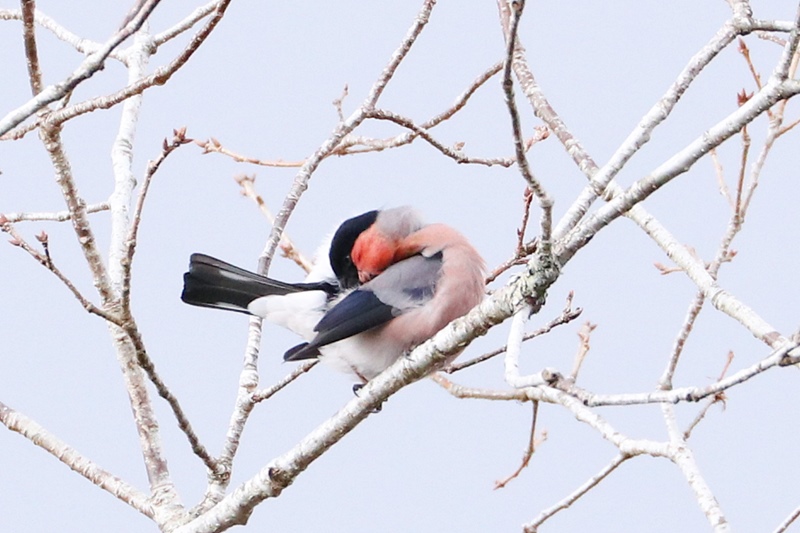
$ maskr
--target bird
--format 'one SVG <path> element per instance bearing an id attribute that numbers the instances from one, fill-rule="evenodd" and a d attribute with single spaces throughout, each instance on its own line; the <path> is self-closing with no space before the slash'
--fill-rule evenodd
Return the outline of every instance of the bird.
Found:
<path id="1" fill-rule="evenodd" d="M 314 326 L 338 296 L 360 284 L 358 271 L 352 261 L 351 251 L 357 238 L 367 229 L 374 226 L 373 235 L 380 233 L 387 239 L 399 239 L 421 228 L 423 224 L 419 214 L 409 206 L 369 211 L 344 221 L 333 234 L 324 240 L 317 251 L 312 268 L 303 283 L 287 283 L 251 272 L 205 254 L 191 254 L 189 271 L 184 274 L 184 285 L 181 298 L 187 304 L 204 307 L 223 309 L 259 316 L 295 332 L 305 338 L 312 338 Z"/>
<path id="2" fill-rule="evenodd" d="M 284 361 L 295 361 L 315 358 L 366 383 L 412 349 L 431 337 L 451 321 L 465 314 L 483 300 L 485 265 L 479 253 L 460 232 L 444 224 L 425 224 L 414 209 L 403 207 L 370 211 L 342 223 L 317 258 L 313 269 L 303 283 L 286 283 L 253 273 L 202 254 L 193 254 L 184 281 L 183 301 L 189 304 L 244 312 L 262 317 L 294 331 L 307 340 L 285 352 Z"/>

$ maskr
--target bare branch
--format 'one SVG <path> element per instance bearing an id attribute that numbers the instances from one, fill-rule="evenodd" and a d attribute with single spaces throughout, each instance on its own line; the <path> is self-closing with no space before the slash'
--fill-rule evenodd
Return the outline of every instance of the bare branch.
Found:
<path id="1" fill-rule="evenodd" d="M 800 506 L 793 511 L 779 525 L 774 531 L 774 533 L 785 533 L 788 529 L 791 524 L 800 516 Z"/>
<path id="2" fill-rule="evenodd" d="M 505 486 L 511 481 L 520 475 L 523 470 L 528 466 L 536 448 L 547 439 L 547 435 L 546 431 L 541 433 L 541 438 L 537 440 L 535 434 L 538 410 L 539 402 L 532 402 L 533 412 L 529 440 L 528 445 L 524 453 L 520 466 L 511 474 L 502 480 L 495 482 L 495 490 L 506 487 Z"/>
<path id="3" fill-rule="evenodd" d="M 95 52 L 101 48 L 102 44 L 86 39 L 82 38 L 69 31 L 51 18 L 37 10 L 33 12 L 35 22 L 52 33 L 58 39 L 72 46 L 79 52 L 85 54 L 89 54 Z M 0 20 L 23 20 L 23 12 L 19 11 L 0 9 Z M 121 57 L 116 51 L 112 51 L 109 56 L 121 61 Z"/>
<path id="4" fill-rule="evenodd" d="M 574 382 L 576 381 L 581 367 L 590 349 L 590 337 L 592 332 L 596 329 L 597 325 L 588 321 L 583 324 L 579 331 L 578 335 L 580 342 L 575 358 L 572 371 L 569 378 Z"/>
<path id="5" fill-rule="evenodd" d="M 346 136 L 334 152 L 335 155 L 344 155 L 380 151 L 391 148 L 395 148 L 409 144 L 415 140 L 418 134 L 413 131 L 409 131 L 400 135 L 385 139 L 372 139 L 350 135 Z M 447 109 L 418 126 L 422 129 L 430 130 L 453 116 L 459 111 L 465 107 L 469 99 L 477 90 L 502 69 L 503 62 L 499 62 L 491 67 L 472 82 L 470 86 L 456 98 L 455 102 Z M 547 136 L 542 134 L 542 138 Z"/>
<path id="6" fill-rule="evenodd" d="M 579 317 L 584 309 L 578 308 L 573 311 L 572 306 L 573 293 L 571 291 L 568 296 L 564 307 L 560 315 L 541 328 L 524 335 L 522 340 L 523 342 L 550 332 L 554 328 L 561 325 L 566 324 Z M 451 374 L 485 361 L 507 351 L 507 346 L 502 347 L 465 362 L 452 364 L 442 370 Z"/>
<path id="7" fill-rule="evenodd" d="M 28 72 L 33 97 L 42 91 L 42 77 L 38 58 L 38 54 L 35 35 L 35 28 L 34 24 L 35 20 L 35 0 L 21 0 L 21 4 L 23 23 L 23 38 L 26 55 Z"/>
<path id="8" fill-rule="evenodd" d="M 662 407 L 673 450 L 670 459 L 678 466 L 695 494 L 698 503 L 714 531 L 721 533 L 729 531 L 727 520 L 716 498 L 702 475 L 696 462 L 692 451 L 683 438 L 682 432 L 678 428 L 673 405 L 663 403 Z"/>
<path id="9" fill-rule="evenodd" d="M 347 84 L 345 84 L 341 95 L 332 102 L 337 112 L 338 117 L 340 122 L 344 122 L 343 103 L 344 101 L 349 94 L 349 88 Z"/>
<path id="10" fill-rule="evenodd" d="M 539 372 L 524 376 L 520 375 L 519 366 L 519 357 L 524 336 L 524 327 L 530 315 L 535 312 L 533 307 L 527 304 L 520 308 L 513 317 L 508 339 L 506 354 L 504 362 L 504 378 L 509 385 L 515 388 L 533 387 L 543 385 L 553 385 L 562 380 L 562 376 L 554 369 L 544 368 Z"/>
<path id="11" fill-rule="evenodd" d="M 121 479 L 98 466 L 34 421 L 21 413 L 0 402 L 0 422 L 10 430 L 18 433 L 29 440 L 34 444 L 51 454 L 72 470 L 146 516 L 154 518 L 154 511 L 148 496 L 131 486 Z"/>
<path id="12" fill-rule="evenodd" d="M 782 81 L 789 78 L 791 66 L 794 61 L 794 57 L 797 52 L 800 41 L 800 6 L 798 6 L 793 26 L 789 34 L 786 45 L 777 66 L 772 74 L 772 78 Z"/>
<path id="13" fill-rule="evenodd" d="M 719 183 L 732 208 L 731 217 L 725 234 L 722 239 L 714 260 L 706 266 L 710 277 L 715 280 L 722 263 L 731 261 L 737 253 L 730 248 L 733 240 L 740 230 L 744 222 L 751 199 L 757 186 L 760 173 L 782 123 L 785 100 L 779 104 L 777 112 L 772 114 L 769 127 L 763 149 L 750 174 L 750 184 L 742 201 L 744 182 L 750 144 L 750 139 L 745 125 L 742 129 L 742 149 L 735 201 L 731 196 L 726 185 L 720 164 L 716 157 L 716 151 L 711 151 Z M 702 308 L 706 295 L 701 289 L 691 303 L 684 323 L 675 341 L 669 363 L 659 382 L 661 387 L 666 390 L 672 387 L 672 381 L 678 361 L 686 341 Z M 740 95 L 739 101 L 742 105 L 753 96 Z M 798 66 L 795 61 L 791 70 L 792 75 Z"/>
<path id="14" fill-rule="evenodd" d="M 715 170 L 715 174 L 720 192 L 720 193 L 728 202 L 732 210 L 734 209 L 734 202 L 726 183 L 724 175 L 724 170 L 715 147 L 709 151 L 709 153 Z"/>
<path id="15" fill-rule="evenodd" d="M 253 164 L 261 166 L 283 168 L 294 168 L 301 167 L 304 162 L 300 161 L 289 162 L 281 160 L 264 160 L 241 155 L 226 148 L 215 138 L 211 138 L 206 141 L 196 140 L 194 142 L 203 149 L 203 154 L 214 153 L 218 153 L 229 156 L 235 161 Z"/>
<path id="16" fill-rule="evenodd" d="M 724 392 L 721 392 L 714 395 L 701 409 L 683 433 L 682 438 L 685 441 L 689 439 L 693 430 L 705 417 L 709 409 L 716 403 L 721 403 L 724 410 L 726 400 L 726 396 Z M 717 381 L 719 381 L 723 379 L 730 367 L 734 358 L 734 353 L 729 351 L 724 367 Z"/>
<path id="17" fill-rule="evenodd" d="M 84 309 L 90 313 L 94 314 L 113 324 L 120 325 L 121 321 L 114 316 L 101 309 L 88 300 L 62 271 L 56 267 L 46 248 L 46 253 L 42 254 L 32 247 L 16 230 L 10 222 L 5 219 L 4 215 L 0 214 L 0 229 L 11 236 L 11 244 L 18 246 L 24 250 L 43 266 L 52 272 L 72 293 L 80 303 Z M 43 238 L 38 239 L 44 244 L 47 240 L 46 234 L 42 232 Z"/>
<path id="18" fill-rule="evenodd" d="M 2 214 L 9 223 L 16 223 L 26 221 L 50 221 L 61 222 L 71 220 L 71 215 L 69 211 L 61 211 L 57 212 L 31 212 L 9 213 Z M 109 205 L 107 201 L 101 203 L 86 205 L 85 212 L 88 214 L 109 210 Z"/>
<path id="19" fill-rule="evenodd" d="M 517 42 L 517 34 L 519 23 L 525 4 L 524 0 L 515 0 L 510 3 L 511 17 L 508 32 L 506 36 L 507 46 L 503 83 L 506 104 L 510 113 L 517 164 L 529 187 L 536 197 L 542 211 L 541 220 L 541 239 L 540 246 L 545 253 L 550 253 L 552 226 L 552 211 L 553 201 L 542 185 L 533 175 L 525 153 L 525 144 L 522 139 L 520 119 L 515 100 L 511 75 L 512 67 L 519 57 L 524 57 L 524 50 Z"/>
<path id="20" fill-rule="evenodd" d="M 584 222 L 578 230 L 572 234 L 569 242 L 564 246 L 568 249 L 581 242 L 596 231 L 627 211 L 674 178 L 688 170 L 695 162 L 712 148 L 722 143 L 777 102 L 791 97 L 800 92 L 800 84 L 770 81 L 765 87 L 725 119 L 718 123 L 648 175 L 638 181 L 622 194 L 615 197 Z"/>
<path id="21" fill-rule="evenodd" d="M 160 33 L 153 36 L 153 41 L 156 46 L 160 46 L 192 28 L 197 22 L 208 15 L 220 6 L 220 0 L 212 0 L 206 4 L 197 8 L 184 19 L 176 24 L 172 27 Z"/>
<path id="22" fill-rule="evenodd" d="M 0 139 L 5 140 L 21 138 L 30 131 L 42 126 L 45 122 L 51 124 L 60 124 L 83 114 L 97 110 L 110 108 L 123 102 L 132 96 L 140 94 L 150 87 L 163 85 L 183 66 L 206 39 L 214 29 L 223 16 L 230 0 L 219 0 L 213 14 L 203 27 L 198 31 L 180 54 L 173 60 L 167 64 L 155 70 L 153 74 L 143 78 L 112 94 L 98 97 L 51 112 L 47 116 L 37 120 L 8 134 L 0 133 Z"/>
<path id="23" fill-rule="evenodd" d="M 458 148 L 452 149 L 444 146 L 430 135 L 428 131 L 416 125 L 411 120 L 386 110 L 374 109 L 365 114 L 365 118 L 371 118 L 390 121 L 409 129 L 443 154 L 461 164 L 479 164 L 487 166 L 499 165 L 505 167 L 511 166 L 516 161 L 512 158 L 497 158 L 491 159 L 466 157 Z"/>
<path id="24" fill-rule="evenodd" d="M 256 391 L 252 394 L 251 399 L 253 403 L 258 403 L 268 399 L 304 374 L 310 371 L 319 361 L 315 358 L 314 360 L 306 361 L 297 366 L 293 371 L 276 384 L 269 388 Z"/>
<path id="25" fill-rule="evenodd" d="M 140 333 L 133 321 L 128 321 L 123 327 L 135 350 L 136 359 L 140 368 L 145 372 L 148 378 L 153 384 L 159 394 L 170 406 L 181 430 L 186 436 L 190 444 L 193 453 L 202 460 L 212 476 L 219 477 L 226 477 L 230 474 L 225 467 L 215 460 L 201 443 L 188 418 L 181 406 L 177 398 L 158 374 L 153 363 L 146 350 Z"/>
<path id="26" fill-rule="evenodd" d="M 460 399 L 480 399 L 494 401 L 526 401 L 529 399 L 526 390 L 496 390 L 480 388 L 468 387 L 452 382 L 441 373 L 437 372 L 429 376 L 431 380 L 438 384 L 449 393 L 453 396 Z"/>
<path id="27" fill-rule="evenodd" d="M 56 172 L 56 180 L 60 188 L 70 214 L 70 218 L 78 241 L 81 247 L 84 257 L 91 272 L 95 286 L 101 297 L 104 306 L 114 300 L 107 271 L 101 255 L 98 249 L 94 233 L 88 219 L 84 199 L 79 196 L 75 183 L 70 164 L 61 141 L 60 128 L 42 128 L 41 135 L 43 142 Z"/>
<path id="28" fill-rule="evenodd" d="M 377 103 L 386 86 L 392 78 L 396 70 L 408 53 L 428 21 L 436 0 L 425 0 L 415 20 L 400 45 L 393 54 L 391 59 L 371 88 L 366 99 L 357 110 L 337 126 L 332 135 L 307 159 L 295 178 L 293 185 L 276 217 L 276 221 L 260 260 L 259 273 L 266 273 L 280 241 L 280 236 L 300 198 L 307 188 L 311 176 L 323 159 L 334 152 L 343 139 L 364 121 L 368 113 L 375 109 Z"/>
<path id="29" fill-rule="evenodd" d="M 126 39 L 140 28 L 160 0 L 147 0 L 134 18 L 124 27 L 118 31 L 98 50 L 90 54 L 72 74 L 60 83 L 46 87 L 33 98 L 23 105 L 7 114 L 0 122 L 0 137 L 48 104 L 62 98 L 69 93 L 78 85 L 102 68 L 107 57 L 116 48 Z"/>
<path id="30" fill-rule="evenodd" d="M 242 433 L 251 412 L 255 404 L 252 400 L 252 395 L 257 389 L 259 381 L 258 366 L 258 358 L 261 339 L 261 328 L 262 322 L 259 317 L 251 317 L 250 321 L 243 367 L 240 374 L 236 400 L 218 461 L 220 466 L 228 475 L 209 480 L 203 500 L 191 513 L 195 518 L 221 501 L 226 495 L 226 489 L 229 483 L 234 458 L 238 450 Z"/>
<path id="31" fill-rule="evenodd" d="M 133 193 L 136 183 L 133 171 L 133 153 L 142 99 L 142 95 L 137 95 L 124 102 L 117 132 L 111 151 L 111 157 L 114 181 L 114 187 L 109 199 L 111 218 L 111 236 L 108 257 L 109 277 L 115 296 L 120 299 L 121 314 L 126 320 L 130 318 L 129 302 L 130 264 L 133 254 L 133 245 L 128 240 L 131 224 L 130 210 Z M 127 53 L 128 61 L 128 81 L 133 82 L 144 76 L 150 57 L 154 51 L 149 33 L 146 29 L 136 33 L 134 40 Z M 141 6 L 138 2 L 133 8 L 129 16 L 133 16 Z M 142 190 L 146 192 L 149 182 L 145 182 Z"/>
<path id="32" fill-rule="evenodd" d="M 272 225 L 275 220 L 274 216 L 267 206 L 265 200 L 255 190 L 254 184 L 255 180 L 255 176 L 240 175 L 233 178 L 241 186 L 243 195 L 256 203 L 262 213 Z M 286 232 L 283 232 L 281 236 L 280 248 L 283 256 L 293 261 L 307 273 L 311 271 L 313 264 L 295 246 L 292 240 Z"/>
<path id="33" fill-rule="evenodd" d="M 633 456 L 620 453 L 605 467 L 599 472 L 579 487 L 571 494 L 553 506 L 541 512 L 537 518 L 523 526 L 524 533 L 536 533 L 539 527 L 546 521 L 559 512 L 568 508 L 590 490 L 595 487 L 623 463 Z"/>
<path id="34" fill-rule="evenodd" d="M 131 270 L 136 248 L 138 236 L 138 231 L 147 194 L 153 177 L 163 162 L 169 155 L 182 146 L 193 141 L 185 137 L 186 127 L 173 130 L 173 139 L 169 142 L 164 138 L 161 154 L 156 159 L 149 162 L 142 183 L 129 227 L 128 234 L 124 241 L 124 255 L 121 260 L 122 270 L 121 306 L 124 314 L 130 317 L 130 294 Z"/>
<path id="35" fill-rule="evenodd" d="M 800 92 L 800 84 L 789 81 L 777 83 L 771 80 L 766 86 L 727 118 L 710 129 L 701 137 L 695 140 L 648 176 L 638 181 L 623 194 L 616 197 L 581 224 L 558 252 L 558 261 L 563 264 L 601 228 L 631 209 L 638 203 L 675 177 L 690 168 L 694 162 L 712 147 L 718 145 L 775 103 Z M 780 346 L 785 340 L 777 331 L 751 309 L 717 286 L 715 281 L 701 265 L 690 257 L 679 243 L 674 242 L 664 248 L 671 259 L 680 265 L 710 300 L 715 307 L 743 324 L 754 336 L 773 347 Z M 653 235 L 655 229 L 651 223 L 648 234 Z M 664 236 L 660 236 L 656 242 L 663 242 Z"/>
<path id="36" fill-rule="evenodd" d="M 578 140 L 573 136 L 547 100 L 535 80 L 524 53 L 524 47 L 517 36 L 515 45 L 516 51 L 513 57 L 512 67 L 516 76 L 521 89 L 531 105 L 536 116 L 546 124 L 549 130 L 553 132 L 582 171 L 590 178 L 597 166 Z M 509 35 L 510 23 L 512 16 L 512 9 L 507 0 L 497 0 L 504 35 Z M 561 235 L 556 231 L 553 236 L 558 239 Z"/>
<path id="37" fill-rule="evenodd" d="M 786 341 L 783 345 L 773 351 L 766 357 L 752 366 L 745 368 L 726 378 L 706 386 L 684 387 L 665 391 L 661 390 L 644 393 L 629 393 L 602 395 L 594 394 L 576 387 L 564 387 L 565 391 L 579 399 L 586 405 L 590 407 L 603 406 L 613 406 L 658 403 L 676 403 L 684 401 L 695 402 L 724 391 L 730 388 L 745 382 L 773 367 L 793 365 L 800 362 L 800 352 L 798 343 Z"/>
<path id="38" fill-rule="evenodd" d="M 550 128 L 557 132 L 558 137 L 590 179 L 589 183 L 559 222 L 555 231 L 555 237 L 560 238 L 574 228 L 597 197 L 603 194 L 607 188 L 613 193 L 616 187 L 609 187 L 616 175 L 632 156 L 648 142 L 654 129 L 662 123 L 670 114 L 679 100 L 705 66 L 713 59 L 739 35 L 750 29 L 749 20 L 741 17 L 734 17 L 733 21 L 726 22 L 708 44 L 692 57 L 677 78 L 662 97 L 637 124 L 635 128 L 602 168 L 598 168 L 588 156 L 580 157 L 584 152 L 582 147 L 572 148 L 570 142 L 576 142 L 572 136 L 561 132 L 566 131 L 566 127 L 552 109 L 539 88 L 532 82 L 530 98 L 534 99 L 536 109 L 541 109 L 543 118 Z"/>

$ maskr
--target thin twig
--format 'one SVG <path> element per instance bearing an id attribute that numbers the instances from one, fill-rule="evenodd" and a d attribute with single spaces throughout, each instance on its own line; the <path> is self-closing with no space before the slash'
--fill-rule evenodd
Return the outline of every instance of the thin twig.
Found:
<path id="1" fill-rule="evenodd" d="M 149 162 L 142 183 L 134 210 L 127 236 L 124 243 L 125 249 L 125 255 L 122 259 L 122 272 L 121 305 L 124 316 L 130 317 L 130 301 L 131 271 L 137 243 L 138 233 L 145 201 L 152 179 L 166 158 L 177 149 L 186 144 L 192 142 L 192 139 L 186 138 L 186 126 L 173 130 L 173 137 L 171 141 L 164 139 L 161 152 L 157 158 Z"/>
<path id="2" fill-rule="evenodd" d="M 196 140 L 194 142 L 203 149 L 203 154 L 213 153 L 217 153 L 231 157 L 234 161 L 248 163 L 261 166 L 283 168 L 298 168 L 302 166 L 305 161 L 264 160 L 242 155 L 225 148 L 220 141 L 213 137 L 206 141 Z"/>
<path id="3" fill-rule="evenodd" d="M 27 62 L 27 66 L 32 95 L 35 96 L 42 91 L 42 76 L 39 63 L 35 33 L 35 0 L 21 0 L 21 4 L 23 23 L 23 38 Z"/>
<path id="4" fill-rule="evenodd" d="M 532 192 L 536 197 L 542 211 L 541 222 L 541 250 L 549 255 L 552 235 L 552 211 L 553 201 L 539 181 L 534 176 L 530 168 L 525 151 L 525 144 L 522 138 L 520 119 L 515 100 L 512 76 L 512 68 L 517 56 L 523 54 L 523 50 L 517 46 L 517 34 L 520 20 L 525 4 L 524 0 L 516 0 L 510 3 L 511 17 L 508 33 L 506 37 L 507 43 L 506 57 L 503 80 L 503 86 L 506 103 L 510 114 L 515 148 L 517 165 Z"/>
<path id="5" fill-rule="evenodd" d="M 262 196 L 257 193 L 254 186 L 255 180 L 255 176 L 244 175 L 234 176 L 234 180 L 239 184 L 242 189 L 242 194 L 256 203 L 262 213 L 268 220 L 270 224 L 274 224 L 275 218 L 267 206 Z M 309 273 L 313 267 L 313 263 L 304 256 L 297 248 L 287 233 L 283 232 L 281 236 L 280 248 L 283 256 L 293 261 L 307 273 Z"/>
<path id="6" fill-rule="evenodd" d="M 102 257 L 98 249 L 93 230 L 87 216 L 85 201 L 79 196 L 70 164 L 62 143 L 59 127 L 41 129 L 42 140 L 56 172 L 56 180 L 60 188 L 70 214 L 70 220 L 87 264 L 92 274 L 95 286 L 101 297 L 104 306 L 114 299 L 107 270 Z"/>
<path id="7" fill-rule="evenodd" d="M 518 248 L 515 252 L 514 256 L 499 265 L 486 277 L 485 282 L 487 285 L 495 280 L 501 275 L 512 267 L 522 265 L 527 263 L 531 255 L 537 250 L 539 239 L 537 238 L 524 244 L 522 248 Z"/>
<path id="8" fill-rule="evenodd" d="M 194 454 L 200 458 L 213 476 L 220 477 L 225 477 L 229 474 L 226 468 L 213 458 L 200 441 L 177 398 L 158 374 L 152 360 L 149 356 L 144 345 L 141 335 L 133 321 L 129 321 L 122 327 L 134 346 L 139 367 L 144 371 L 156 389 L 158 393 L 170 406 L 181 430 L 186 436 Z"/>
<path id="9" fill-rule="evenodd" d="M 535 434 L 539 402 L 533 400 L 532 405 L 533 413 L 532 418 L 529 441 L 523 456 L 521 463 L 514 472 L 502 480 L 495 482 L 494 490 L 503 488 L 511 481 L 520 475 L 523 470 L 528 466 L 533 455 L 537 447 L 547 439 L 547 431 L 541 432 L 541 436 L 537 441 Z"/>
<path id="10" fill-rule="evenodd" d="M 760 74 L 757 71 L 753 63 L 751 58 L 749 49 L 745 41 L 740 36 L 738 39 L 738 49 L 739 53 L 743 56 L 751 74 L 752 75 L 757 88 L 761 90 L 763 86 Z"/>
<path id="11" fill-rule="evenodd" d="M 574 360 L 573 369 L 570 374 L 570 378 L 574 383 L 577 379 L 578 375 L 586 356 L 590 349 L 590 341 L 591 333 L 596 329 L 597 325 L 587 321 L 581 327 L 577 335 L 578 335 L 580 341 L 578 349 Z"/>
<path id="12" fill-rule="evenodd" d="M 732 210 L 734 209 L 734 202 L 726 183 L 724 175 L 724 170 L 715 147 L 709 151 L 709 154 L 714 168 L 718 186 L 720 193 L 728 202 Z"/>
<path id="13" fill-rule="evenodd" d="M 43 28 L 48 30 L 58 39 L 70 45 L 78 52 L 86 55 L 95 52 L 101 48 L 101 43 L 96 42 L 80 37 L 62 26 L 52 18 L 37 10 L 34 13 L 34 19 L 37 24 Z M 0 20 L 24 20 L 24 16 L 21 10 L 17 11 L 16 10 L 0 9 Z M 121 61 L 121 56 L 114 50 L 108 56 Z"/>
<path id="14" fill-rule="evenodd" d="M 705 294 L 699 290 L 691 302 L 682 326 L 673 344 L 669 361 L 666 368 L 659 381 L 659 387 L 663 390 L 670 390 L 673 386 L 672 381 L 677 368 L 678 362 L 688 338 L 692 331 L 705 301 Z"/>
<path id="15" fill-rule="evenodd" d="M 150 75 L 139 80 L 112 94 L 94 98 L 53 111 L 31 123 L 9 133 L 0 133 L 0 140 L 11 140 L 18 139 L 46 123 L 53 124 L 60 124 L 83 114 L 97 110 L 110 108 L 123 102 L 132 96 L 140 94 L 151 87 L 164 85 L 184 65 L 211 33 L 222 18 L 231 0 L 219 0 L 213 14 L 202 28 L 197 32 L 179 55 L 167 64 L 157 69 Z"/>
<path id="16" fill-rule="evenodd" d="M 77 86 L 103 68 L 106 59 L 113 50 L 140 28 L 161 0 L 147 0 L 134 18 L 124 27 L 118 31 L 97 51 L 89 55 L 73 73 L 60 83 L 46 87 L 33 98 L 21 106 L 7 114 L 0 122 L 0 137 L 47 105 L 62 98 L 73 91 Z"/>
<path id="17" fill-rule="evenodd" d="M 800 515 L 800 506 L 799 506 L 787 516 L 787 518 L 782 521 L 774 531 L 774 533 L 785 533 L 791 525 Z"/>
<path id="18" fill-rule="evenodd" d="M 268 389 L 263 389 L 253 392 L 251 396 L 251 401 L 255 404 L 268 399 L 304 374 L 310 371 L 319 362 L 316 358 L 315 360 L 306 361 L 297 366 L 294 370 L 280 381 Z"/>
<path id="19" fill-rule="evenodd" d="M 719 392 L 712 397 L 710 401 L 708 401 L 698 413 L 683 433 L 682 437 L 684 441 L 689 439 L 695 427 L 703 420 L 711 406 L 717 403 L 722 403 L 724 409 L 726 400 L 726 396 L 724 392 Z M 734 358 L 734 354 L 733 351 L 729 351 L 725 364 L 717 380 L 718 381 L 722 380 L 725 376 Z"/>
<path id="20" fill-rule="evenodd" d="M 414 141 L 418 135 L 413 131 L 409 131 L 400 135 L 384 139 L 373 139 L 350 135 L 346 136 L 334 151 L 334 155 L 343 155 L 381 151 L 406 145 Z M 476 78 L 468 88 L 459 95 L 450 107 L 418 126 L 425 130 L 429 130 L 449 119 L 466 106 L 468 101 L 474 93 L 492 77 L 502 70 L 503 62 L 498 62 Z M 547 138 L 545 133 L 541 138 Z"/>
<path id="21" fill-rule="evenodd" d="M 349 88 L 347 84 L 345 84 L 341 95 L 332 102 L 337 112 L 338 117 L 340 122 L 344 121 L 343 107 L 343 103 L 345 99 L 349 94 Z"/>
<path id="22" fill-rule="evenodd" d="M 441 372 L 437 372 L 429 376 L 431 380 L 438 384 L 450 394 L 455 397 L 461 399 L 478 399 L 494 401 L 529 401 L 527 392 L 523 390 L 499 390 L 482 388 L 468 387 L 456 383 L 445 377 Z"/>
<path id="23" fill-rule="evenodd" d="M 391 121 L 412 131 L 446 156 L 462 164 L 478 164 L 488 166 L 501 165 L 499 166 L 508 167 L 514 164 L 515 160 L 512 158 L 479 158 L 469 157 L 463 154 L 459 148 L 450 148 L 445 146 L 438 141 L 426 130 L 417 125 L 411 120 L 392 112 L 386 110 L 374 109 L 366 114 L 366 118 Z"/>
<path id="24" fill-rule="evenodd" d="M 533 520 L 523 526 L 524 533 L 536 533 L 539 527 L 546 521 L 559 512 L 568 508 L 590 490 L 596 486 L 627 460 L 631 458 L 631 455 L 620 453 L 606 466 L 599 472 L 584 483 L 568 496 L 553 506 L 543 511 Z"/>
<path id="25" fill-rule="evenodd" d="M 52 272 L 67 288 L 76 298 L 87 312 L 94 314 L 113 324 L 121 325 L 121 321 L 116 317 L 98 307 L 88 300 L 72 282 L 53 262 L 48 252 L 44 254 L 33 248 L 16 230 L 12 224 L 5 219 L 4 215 L 0 214 L 0 229 L 4 232 L 11 236 L 10 243 L 21 248 L 43 266 Z M 47 235 L 42 231 L 40 241 L 44 246 L 47 241 Z"/>
<path id="26" fill-rule="evenodd" d="M 639 393 L 595 394 L 570 384 L 556 384 L 555 386 L 579 400 L 588 407 L 607 406 L 637 405 L 657 403 L 663 403 L 696 402 L 746 382 L 753 378 L 762 374 L 771 368 L 789 366 L 800 363 L 800 344 L 787 340 L 783 345 L 775 349 L 767 356 L 753 365 L 740 370 L 732 375 L 709 385 L 699 386 L 693 386 Z"/>
<path id="27" fill-rule="evenodd" d="M 523 336 L 523 342 L 548 333 L 556 327 L 571 322 L 580 316 L 583 310 L 581 307 L 574 310 L 571 307 L 574 294 L 571 290 L 567 297 L 565 305 L 560 315 L 549 322 L 545 326 Z M 450 374 L 454 373 L 469 367 L 483 362 L 507 351 L 507 345 L 477 357 L 461 363 L 452 364 L 441 370 Z"/>
<path id="28" fill-rule="evenodd" d="M 8 213 L 1 214 L 9 223 L 16 223 L 26 221 L 50 221 L 61 222 L 71 220 L 71 215 L 69 211 L 60 211 L 56 212 L 30 212 Z M 90 214 L 109 210 L 109 202 L 100 203 L 87 205 L 85 209 L 86 213 Z"/>
<path id="29" fill-rule="evenodd" d="M 0 422 L 10 430 L 22 435 L 36 445 L 54 456 L 72 470 L 149 518 L 154 518 L 154 510 L 149 497 L 120 478 L 103 469 L 33 420 L 8 406 L 0 401 Z"/>
<path id="30" fill-rule="evenodd" d="M 663 413 L 670 441 L 672 453 L 668 457 L 676 465 L 684 476 L 689 486 L 693 491 L 698 505 L 706 517 L 713 531 L 722 533 L 729 531 L 728 523 L 721 506 L 717 500 L 699 468 L 693 452 L 685 440 L 678 426 L 674 405 L 670 404 L 662 404 L 661 409 Z"/>
<path id="31" fill-rule="evenodd" d="M 156 46 L 160 46 L 192 28 L 195 24 L 219 7 L 220 0 L 213 0 L 202 6 L 197 8 L 182 20 L 166 30 L 153 36 L 153 41 Z"/>
<path id="32" fill-rule="evenodd" d="M 280 241 L 280 237 L 303 192 L 307 189 L 310 178 L 321 162 L 335 150 L 342 140 L 364 121 L 368 113 L 374 109 L 380 97 L 399 66 L 430 19 L 430 15 L 435 4 L 435 0 L 425 0 L 401 44 L 394 52 L 389 62 L 372 86 L 367 97 L 360 107 L 344 121 L 337 125 L 334 131 L 312 155 L 306 159 L 285 199 L 282 207 L 277 214 L 275 223 L 260 260 L 259 273 L 266 273 Z"/>
<path id="33" fill-rule="evenodd" d="M 533 198 L 533 192 L 528 185 L 526 186 L 523 193 L 523 214 L 519 229 L 517 231 L 517 244 L 515 254 L 518 257 L 523 256 L 525 248 L 525 233 L 526 231 L 530 213 L 530 209 Z"/>

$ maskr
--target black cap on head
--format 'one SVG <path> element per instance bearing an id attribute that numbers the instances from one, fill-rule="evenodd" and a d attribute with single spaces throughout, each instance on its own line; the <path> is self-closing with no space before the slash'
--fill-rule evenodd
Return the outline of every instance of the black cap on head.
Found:
<path id="1" fill-rule="evenodd" d="M 331 242 L 329 257 L 330 263 L 342 289 L 348 289 L 358 286 L 359 282 L 357 269 L 352 261 L 351 252 L 357 237 L 375 223 L 379 213 L 377 209 L 346 220 L 342 223 L 335 233 Z"/>

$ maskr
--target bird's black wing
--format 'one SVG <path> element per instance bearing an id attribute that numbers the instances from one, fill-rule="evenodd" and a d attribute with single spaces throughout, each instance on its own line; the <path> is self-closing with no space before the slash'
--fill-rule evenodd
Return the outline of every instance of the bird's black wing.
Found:
<path id="1" fill-rule="evenodd" d="M 352 292 L 329 310 L 315 327 L 318 334 L 311 342 L 299 345 L 286 352 L 283 359 L 290 361 L 318 357 L 320 347 L 345 339 L 387 323 L 397 316 L 409 310 L 425 304 L 433 297 L 438 279 L 441 273 L 442 257 L 440 253 L 431 257 L 413 256 L 390 267 L 383 273 L 359 289 Z"/>
<path id="2" fill-rule="evenodd" d="M 327 312 L 314 328 L 318 333 L 314 339 L 309 343 L 299 345 L 287 351 L 283 358 L 287 361 L 292 361 L 317 357 L 319 353 L 318 348 L 355 335 L 386 323 L 398 314 L 398 310 L 382 302 L 372 291 L 360 289 L 352 292 Z"/>

